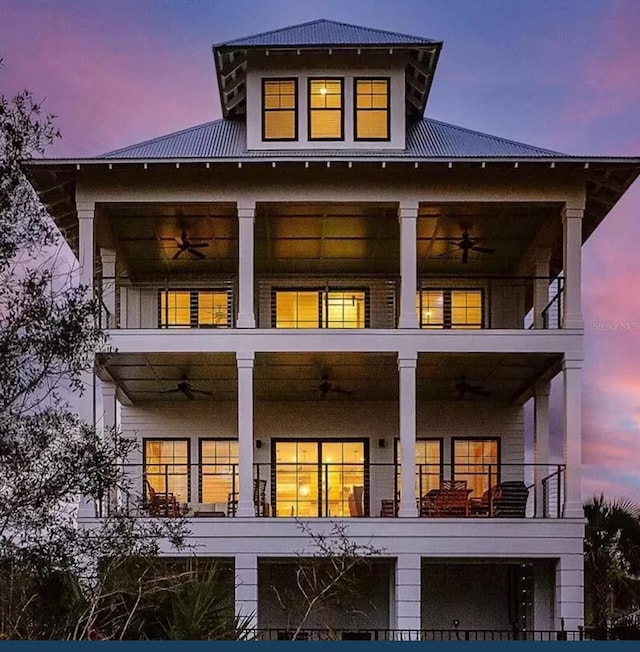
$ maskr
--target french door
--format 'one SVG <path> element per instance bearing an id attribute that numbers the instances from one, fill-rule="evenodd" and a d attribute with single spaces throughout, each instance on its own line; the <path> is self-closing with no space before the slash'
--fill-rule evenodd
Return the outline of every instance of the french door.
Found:
<path id="1" fill-rule="evenodd" d="M 272 502 L 275 516 L 286 517 L 355 517 L 368 515 L 368 446 L 366 440 L 272 440 Z"/>

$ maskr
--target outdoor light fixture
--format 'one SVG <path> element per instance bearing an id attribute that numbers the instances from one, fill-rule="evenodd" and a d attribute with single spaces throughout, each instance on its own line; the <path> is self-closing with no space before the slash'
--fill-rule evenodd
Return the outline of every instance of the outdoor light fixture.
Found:
<path id="1" fill-rule="evenodd" d="M 383 437 L 378 440 L 378 444 L 379 448 L 385 448 L 386 446 L 386 441 Z"/>
<path id="2" fill-rule="evenodd" d="M 256 439 L 255 441 L 255 445 L 257 449 L 260 449 L 262 446 L 262 441 L 260 439 Z"/>

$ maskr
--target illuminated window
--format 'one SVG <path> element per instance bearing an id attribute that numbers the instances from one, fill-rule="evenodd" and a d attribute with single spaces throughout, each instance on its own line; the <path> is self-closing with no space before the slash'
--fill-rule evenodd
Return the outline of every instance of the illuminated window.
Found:
<path id="1" fill-rule="evenodd" d="M 355 79 L 355 140 L 389 140 L 389 105 L 390 101 L 389 88 L 389 79 Z"/>
<path id="2" fill-rule="evenodd" d="M 416 296 L 416 310 L 421 328 L 430 329 L 478 329 L 483 328 L 483 290 L 453 290 L 449 289 L 441 290 L 430 289 L 420 291 Z"/>
<path id="3" fill-rule="evenodd" d="M 297 139 L 297 79 L 263 79 L 263 140 L 270 140 L 277 141 Z"/>
<path id="4" fill-rule="evenodd" d="M 343 79 L 310 79 L 308 104 L 309 108 L 309 121 L 308 136 L 309 140 L 343 140 Z"/>
<path id="5" fill-rule="evenodd" d="M 455 480 L 466 480 L 468 489 L 472 489 L 472 496 L 480 497 L 486 491 L 497 483 L 499 475 L 499 439 L 453 439 L 453 452 L 454 476 Z"/>
<path id="6" fill-rule="evenodd" d="M 272 455 L 275 462 L 275 483 L 273 495 L 276 516 L 289 517 L 344 517 L 365 516 L 367 506 L 365 488 L 368 478 L 366 457 L 367 453 L 365 442 L 360 440 L 322 441 L 307 440 L 303 441 L 277 441 L 273 443 Z"/>
<path id="7" fill-rule="evenodd" d="M 367 293 L 363 290 L 345 290 L 324 291 L 314 290 L 274 290 L 272 301 L 272 325 L 277 328 L 368 328 L 367 307 Z"/>
<path id="8" fill-rule="evenodd" d="M 148 499 L 153 491 L 159 494 L 171 493 L 178 502 L 189 502 L 189 441 L 184 439 L 145 439 L 144 444 L 144 476 L 145 482 L 144 493 Z"/>
<path id="9" fill-rule="evenodd" d="M 441 453 L 442 443 L 440 439 L 416 439 L 416 461 L 415 486 L 416 498 L 423 497 L 429 490 L 440 488 L 442 455 Z M 396 450 L 396 489 L 399 494 L 402 482 L 401 457 L 401 448 L 399 440 L 395 440 Z"/>
<path id="10" fill-rule="evenodd" d="M 238 492 L 239 485 L 238 478 L 238 443 L 237 439 L 216 440 L 200 439 L 200 487 L 201 503 L 220 503 L 226 506 L 229 496 Z"/>
<path id="11" fill-rule="evenodd" d="M 230 293 L 224 290 L 160 290 L 159 295 L 159 328 L 223 328 L 230 327 L 231 323 Z"/>

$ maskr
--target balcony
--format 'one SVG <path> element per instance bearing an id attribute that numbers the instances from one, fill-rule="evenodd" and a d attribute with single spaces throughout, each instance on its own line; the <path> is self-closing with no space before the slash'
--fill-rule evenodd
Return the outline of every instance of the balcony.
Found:
<path id="1" fill-rule="evenodd" d="M 253 492 L 256 516 L 275 519 L 358 518 L 392 519 L 398 517 L 402 465 L 379 463 L 313 462 L 255 463 Z M 531 464 L 448 464 L 432 464 L 417 464 L 415 472 L 416 502 L 420 519 L 507 519 L 512 518 L 545 519 L 562 518 L 564 502 L 564 465 L 546 466 Z M 95 500 L 97 517 L 113 516 L 123 512 L 141 517 L 235 518 L 239 484 L 239 465 L 235 463 L 213 464 L 183 464 L 177 461 L 170 464 L 124 465 L 126 484 Z"/>
<path id="2" fill-rule="evenodd" d="M 428 331 L 537 330 L 556 330 L 562 328 L 564 286 L 563 277 L 513 276 L 431 275 L 420 278 L 416 298 L 416 314 L 419 327 Z M 398 329 L 399 283 L 398 278 L 365 276 L 352 278 L 279 276 L 258 279 L 255 298 L 257 327 L 261 329 L 288 330 L 339 330 L 352 333 L 368 330 Z M 186 278 L 177 285 L 169 285 L 162 279 L 133 284 L 121 277 L 103 277 L 97 289 L 100 327 L 109 330 L 193 330 L 222 331 L 235 328 L 237 309 L 237 278 L 212 276 L 208 278 Z"/>

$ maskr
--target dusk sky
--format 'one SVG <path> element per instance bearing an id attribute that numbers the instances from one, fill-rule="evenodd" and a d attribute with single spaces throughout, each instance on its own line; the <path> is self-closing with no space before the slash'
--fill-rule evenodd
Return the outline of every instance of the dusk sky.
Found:
<path id="1" fill-rule="evenodd" d="M 267 1 L 233 0 L 0 0 L 0 53 L 6 64 L 0 75 L 0 88 L 5 95 L 26 87 L 45 100 L 45 109 L 56 114 L 64 139 L 46 153 L 50 156 L 90 156 L 221 117 L 211 49 L 211 44 L 316 18 L 324 18 L 444 40 L 444 46 L 427 109 L 428 117 L 566 153 L 640 156 L 640 0 L 273 0 Z M 584 390 L 584 496 L 597 493 L 640 499 L 640 180 L 631 188 L 583 248 L 586 354 Z M 561 399 L 556 380 L 552 404 L 557 427 Z M 555 451 L 560 454 L 560 439 L 555 432 Z"/>

